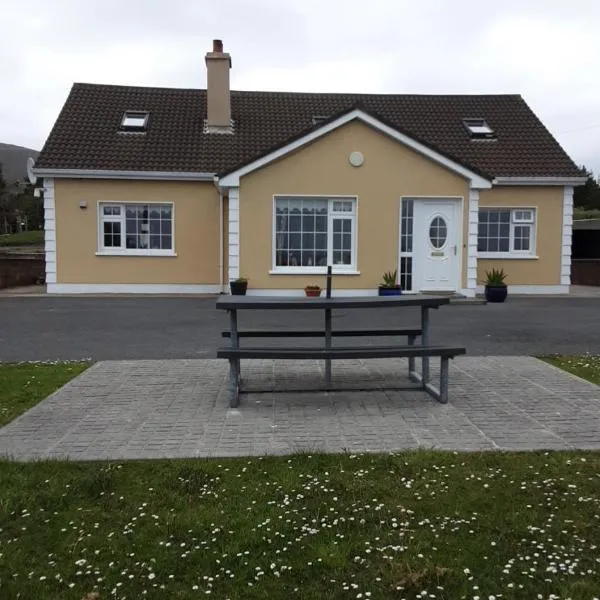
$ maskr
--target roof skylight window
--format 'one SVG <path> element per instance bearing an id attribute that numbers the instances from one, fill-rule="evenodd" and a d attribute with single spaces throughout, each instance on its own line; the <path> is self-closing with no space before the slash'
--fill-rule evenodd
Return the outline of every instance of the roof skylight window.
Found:
<path id="1" fill-rule="evenodd" d="M 121 129 L 127 131 L 135 131 L 142 132 L 146 130 L 149 113 L 142 111 L 126 111 L 122 118 L 121 125 Z"/>
<path id="2" fill-rule="evenodd" d="M 463 118 L 463 123 L 470 133 L 472 138 L 479 139 L 491 139 L 495 138 L 495 134 L 493 130 L 487 123 L 484 118 Z"/>

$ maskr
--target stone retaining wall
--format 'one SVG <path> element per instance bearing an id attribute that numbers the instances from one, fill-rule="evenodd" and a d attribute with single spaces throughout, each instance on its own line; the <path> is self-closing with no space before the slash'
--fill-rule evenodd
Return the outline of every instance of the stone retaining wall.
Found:
<path id="1" fill-rule="evenodd" d="M 25 286 L 43 282 L 45 274 L 45 262 L 43 254 L 0 254 L 0 289 L 5 288 Z"/>

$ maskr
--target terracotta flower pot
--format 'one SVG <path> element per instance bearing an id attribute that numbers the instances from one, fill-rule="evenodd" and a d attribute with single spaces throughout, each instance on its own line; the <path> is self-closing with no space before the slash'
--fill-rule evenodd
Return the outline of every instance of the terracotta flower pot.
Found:
<path id="1" fill-rule="evenodd" d="M 321 288 L 305 288 L 305 295 L 308 297 L 320 297 L 321 292 Z"/>

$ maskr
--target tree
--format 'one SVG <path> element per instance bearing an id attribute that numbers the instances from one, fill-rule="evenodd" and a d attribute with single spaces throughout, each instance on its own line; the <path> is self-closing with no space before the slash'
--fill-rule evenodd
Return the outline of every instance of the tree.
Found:
<path id="1" fill-rule="evenodd" d="M 9 215 L 10 211 L 9 209 L 10 201 L 7 182 L 4 179 L 2 165 L 0 162 L 0 233 L 10 233 L 9 224 Z"/>
<path id="2" fill-rule="evenodd" d="M 21 184 L 17 197 L 17 205 L 20 213 L 22 226 L 25 230 L 38 230 L 43 228 L 44 220 L 43 201 L 41 197 L 36 198 L 34 194 L 35 186 L 28 182 Z"/>
<path id="3" fill-rule="evenodd" d="M 595 178 L 593 173 L 587 170 L 584 165 L 581 169 L 583 175 L 587 177 L 587 180 L 585 184 L 581 186 L 575 187 L 573 199 L 575 207 L 589 210 L 594 209 L 600 209 L 600 182 Z"/>
<path id="4" fill-rule="evenodd" d="M 34 186 L 28 182 L 17 182 L 12 185 L 8 185 L 2 175 L 2 167 L 0 163 L 0 232 L 5 234 L 33 229 L 38 230 L 43 227 L 43 203 L 41 199 L 34 196 Z"/>

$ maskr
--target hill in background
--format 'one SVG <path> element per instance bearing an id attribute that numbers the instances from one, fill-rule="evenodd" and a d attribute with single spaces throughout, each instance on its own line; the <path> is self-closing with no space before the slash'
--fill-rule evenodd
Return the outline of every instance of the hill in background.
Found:
<path id="1" fill-rule="evenodd" d="M 28 157 L 37 158 L 39 151 L 24 147 L 5 143 L 0 143 L 0 163 L 2 166 L 3 178 L 9 185 L 18 180 L 27 180 L 26 167 L 26 162 Z"/>

